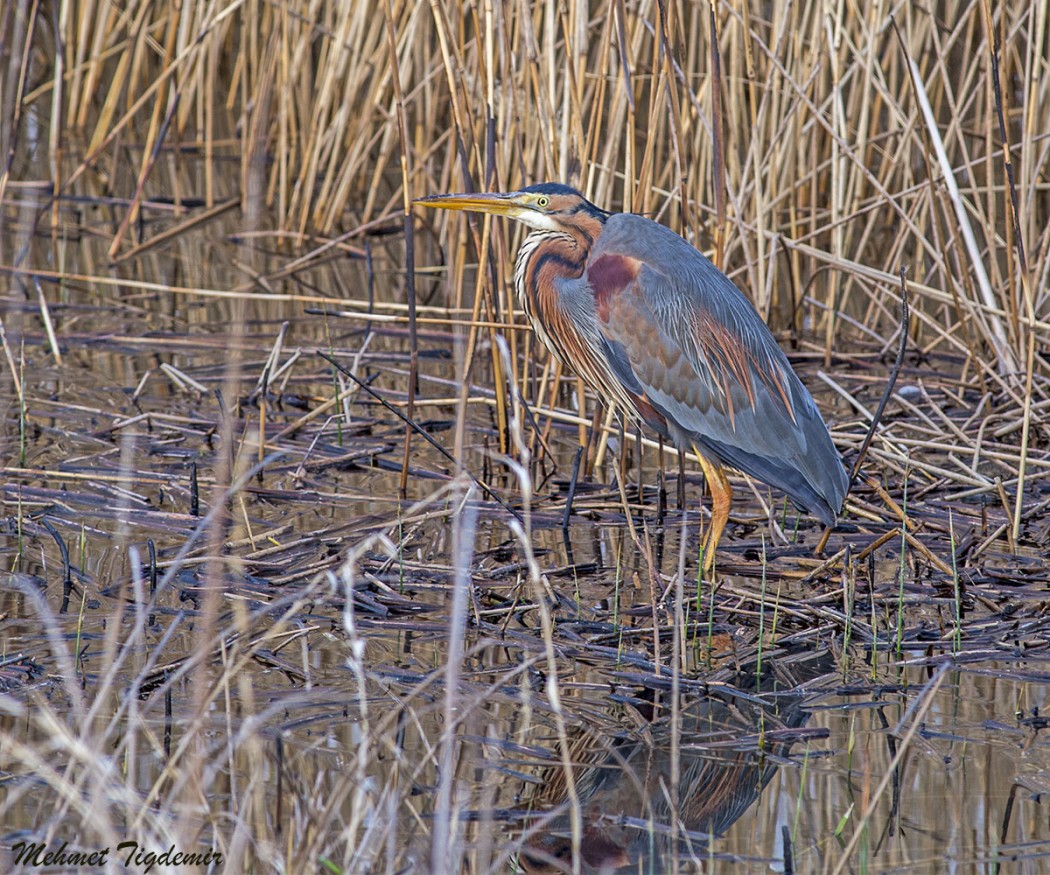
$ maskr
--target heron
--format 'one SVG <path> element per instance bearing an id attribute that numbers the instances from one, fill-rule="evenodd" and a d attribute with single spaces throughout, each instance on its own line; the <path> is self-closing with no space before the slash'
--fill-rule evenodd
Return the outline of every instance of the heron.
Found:
<path id="1" fill-rule="evenodd" d="M 795 506 L 833 528 L 841 511 L 849 484 L 844 465 L 815 402 L 747 296 L 692 244 L 665 226 L 638 214 L 605 212 L 568 185 L 547 182 L 512 192 L 432 195 L 414 201 L 425 207 L 485 213 L 512 218 L 531 229 L 516 255 L 514 287 L 535 332 L 552 354 L 629 420 L 643 423 L 683 453 L 694 452 L 711 496 L 711 518 L 702 549 L 702 569 L 709 572 L 728 519 L 733 493 L 724 468 L 736 469 L 786 494 Z"/>

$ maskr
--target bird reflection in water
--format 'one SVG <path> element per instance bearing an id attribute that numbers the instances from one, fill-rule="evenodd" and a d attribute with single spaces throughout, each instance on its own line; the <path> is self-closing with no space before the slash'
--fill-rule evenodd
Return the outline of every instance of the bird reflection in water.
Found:
<path id="1" fill-rule="evenodd" d="M 710 695 L 684 700 L 678 720 L 678 768 L 674 770 L 670 705 L 657 703 L 635 706 L 648 724 L 642 729 L 611 738 L 587 727 L 571 738 L 576 793 L 582 813 L 578 871 L 583 873 L 664 872 L 674 858 L 701 863 L 708 856 L 710 840 L 728 830 L 758 798 L 778 769 L 792 744 L 814 735 L 802 729 L 808 719 L 802 686 L 833 669 L 828 654 L 808 654 L 787 664 L 764 662 L 761 683 L 752 671 L 736 675 L 729 684 L 711 688 Z M 574 872 L 569 798 L 564 770 L 558 765 L 542 776 L 530 804 L 543 814 L 532 820 L 517 859 L 522 870 L 533 875 Z M 770 836 L 764 848 L 779 847 L 780 837 Z"/>

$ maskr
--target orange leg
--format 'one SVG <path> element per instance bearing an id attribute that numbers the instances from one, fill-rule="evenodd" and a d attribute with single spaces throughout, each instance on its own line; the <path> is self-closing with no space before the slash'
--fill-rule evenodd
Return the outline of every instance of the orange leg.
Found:
<path id="1" fill-rule="evenodd" d="M 708 459 L 694 446 L 693 450 L 703 471 L 712 499 L 712 517 L 709 531 L 704 543 L 703 552 L 703 572 L 709 573 L 714 563 L 715 553 L 728 519 L 733 492 L 721 465 Z"/>
<path id="2" fill-rule="evenodd" d="M 814 550 L 814 554 L 818 557 L 822 556 L 823 553 L 833 529 L 831 526 L 826 526 L 820 539 Z"/>

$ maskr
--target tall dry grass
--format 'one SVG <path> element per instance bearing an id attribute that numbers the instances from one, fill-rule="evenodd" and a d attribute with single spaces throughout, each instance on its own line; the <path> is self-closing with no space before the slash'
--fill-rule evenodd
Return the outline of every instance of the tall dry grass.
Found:
<path id="1" fill-rule="evenodd" d="M 1046 407 L 1050 336 L 1050 93 L 1047 2 L 948 2 L 928 9 L 908 3 L 848 4 L 598 2 L 480 4 L 207 2 L 172 7 L 144 2 L 41 5 L 25 0 L 7 5 L 2 21 L 4 154 L 32 137 L 47 154 L 56 193 L 67 191 L 84 174 L 98 175 L 110 192 L 131 199 L 109 247 L 114 259 L 134 250 L 137 206 L 151 189 L 215 204 L 237 197 L 253 224 L 266 215 L 307 252 L 316 233 L 355 242 L 377 227 L 397 230 L 413 197 L 440 191 L 516 187 L 546 179 L 570 182 L 605 208 L 645 212 L 711 250 L 776 329 L 803 338 L 829 360 L 850 338 L 891 350 L 898 327 L 898 273 L 906 268 L 915 305 L 909 332 L 919 353 L 948 356 L 964 385 L 992 392 L 1015 414 L 1020 431 L 1017 473 L 1024 484 L 1028 445 L 1047 436 L 1037 412 Z M 467 363 L 473 362 L 478 340 L 514 318 L 508 279 L 511 250 L 504 228 L 474 239 L 444 217 L 423 217 L 405 222 L 410 291 L 447 258 L 446 304 L 471 313 Z M 202 162 L 198 190 L 183 191 L 172 168 L 188 150 Z M 231 192 L 218 162 L 239 161 L 241 185 Z M 552 372 L 543 370 L 531 398 L 553 398 Z M 10 162 L 0 181 L 0 199 L 18 180 L 19 164 Z M 123 149 L 133 154 L 136 176 L 115 173 Z M 481 254 L 476 296 L 464 272 Z M 533 341 L 512 335 L 516 353 Z"/>
<path id="2" fill-rule="evenodd" d="M 704 245 L 718 245 L 762 312 L 786 319 L 808 299 L 818 328 L 834 335 L 837 310 L 870 331 L 892 331 L 897 270 L 907 266 L 918 300 L 916 342 L 956 352 L 987 375 L 1026 371 L 1029 335 L 1045 344 L 1048 274 L 1047 138 L 1050 133 L 1046 3 L 943 3 L 929 11 L 911 5 L 714 4 L 625 3 L 393 4 L 204 3 L 170 7 L 149 3 L 60 3 L 56 9 L 26 1 L 4 7 L 4 155 L 26 142 L 29 117 L 46 126 L 45 142 L 59 193 L 85 172 L 104 173 L 116 150 L 131 147 L 138 156 L 139 177 L 109 179 L 115 195 L 140 196 L 175 147 L 198 150 L 203 159 L 202 189 L 180 195 L 217 200 L 215 161 L 235 155 L 241 163 L 241 198 L 260 197 L 283 229 L 329 234 L 392 218 L 412 197 L 444 190 L 510 188 L 545 179 L 572 182 L 604 207 L 649 213 Z M 84 159 L 70 170 L 60 159 L 81 141 Z M 110 247 L 115 255 L 130 242 L 122 232 Z"/>

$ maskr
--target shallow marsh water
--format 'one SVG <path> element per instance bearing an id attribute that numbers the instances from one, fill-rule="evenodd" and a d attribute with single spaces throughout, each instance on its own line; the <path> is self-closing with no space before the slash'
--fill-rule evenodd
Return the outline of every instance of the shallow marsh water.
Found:
<path id="1" fill-rule="evenodd" d="M 331 351 L 385 399 L 403 406 L 409 367 L 406 323 L 399 308 L 367 321 L 362 290 L 400 304 L 399 244 L 379 237 L 371 273 L 360 259 L 340 259 L 277 283 L 279 299 L 254 287 L 232 300 L 199 291 L 237 288 L 249 275 L 243 265 L 274 276 L 285 256 L 245 250 L 228 216 L 176 245 L 112 268 L 90 233 L 90 216 L 60 203 L 59 225 L 25 226 L 43 206 L 30 189 L 0 253 L 7 271 L 1 308 L 20 386 L 5 367 L 0 393 L 3 409 L 1 856 L 23 836 L 76 840 L 91 847 L 122 833 L 221 846 L 264 871 L 328 860 L 351 870 L 443 868 L 443 860 L 469 860 L 474 871 L 555 871 L 575 844 L 587 871 L 1040 872 L 1050 866 L 1050 751 L 1045 738 L 1050 564 L 1038 548 L 1043 516 L 1029 519 L 1026 540 L 1016 555 L 998 540 L 971 563 L 958 551 L 958 584 L 897 537 L 853 560 L 897 524 L 853 517 L 832 536 L 833 566 L 811 557 L 819 529 L 745 486 L 720 558 L 719 587 L 697 581 L 699 476 L 687 468 L 684 527 L 675 462 L 660 476 L 656 449 L 632 457 L 627 480 L 639 540 L 632 539 L 614 481 L 621 443 L 583 474 L 567 530 L 562 525 L 579 427 L 555 422 L 525 467 L 535 492 L 527 514 L 520 479 L 502 454 L 490 357 L 471 372 L 462 464 L 507 506 L 459 475 L 454 462 L 415 436 L 401 495 L 404 424 L 363 389 L 293 431 L 286 428 L 349 387 L 316 352 Z M 456 444 L 465 314 L 421 326 L 416 418 L 441 447 Z M 929 551 L 950 564 L 954 547 L 986 537 L 1003 511 L 926 492 L 908 506 Z M 843 360 L 841 379 L 871 382 L 871 363 Z M 62 356 L 52 354 L 39 297 L 46 300 Z M 70 784 L 106 811 L 92 813 L 69 799 Z M 856 447 L 859 431 L 845 421 L 835 431 L 845 446 Z M 924 398 L 937 398 L 937 373 L 922 371 Z M 531 527 L 525 550 L 508 505 Z M 574 383 L 562 388 L 560 412 L 572 414 Z M 828 393 L 817 393 L 831 418 L 845 415 Z M 249 821 L 253 844 L 226 819 Z M 543 362 L 515 359 L 524 374 Z"/>

